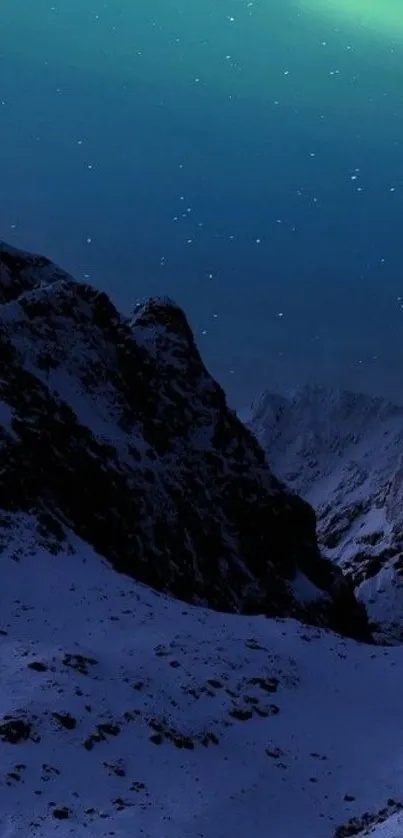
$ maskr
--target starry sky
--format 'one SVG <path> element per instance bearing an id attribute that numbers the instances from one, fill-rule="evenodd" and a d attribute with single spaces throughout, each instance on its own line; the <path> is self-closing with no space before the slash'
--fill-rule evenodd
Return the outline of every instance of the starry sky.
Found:
<path id="1" fill-rule="evenodd" d="M 206 363 L 225 388 L 233 405 L 243 407 L 264 387 L 280 390 L 310 381 L 382 393 L 403 403 L 403 277 L 402 273 L 403 167 L 403 11 L 400 0 L 237 0 L 17 0 L 2 0 L 0 10 L 0 164 L 1 168 L 0 237 L 13 244 L 48 255 L 70 271 L 106 290 L 127 314 L 137 299 L 150 294 L 168 294 L 185 308 Z"/>

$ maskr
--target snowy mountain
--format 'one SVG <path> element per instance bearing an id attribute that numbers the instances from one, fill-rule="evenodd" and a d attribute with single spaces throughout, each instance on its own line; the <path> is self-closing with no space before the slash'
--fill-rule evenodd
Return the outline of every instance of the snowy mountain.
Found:
<path id="1" fill-rule="evenodd" d="M 403 748 L 402 720 L 403 648 L 366 645 L 296 621 L 222 613 L 182 603 L 119 574 L 87 545 L 69 533 L 70 551 L 53 553 L 36 546 L 36 523 L 21 512 L 2 554 L 2 601 L 0 630 L 1 702 L 0 735 L 0 838 L 107 838 L 242 838 L 250 834 L 257 838 L 342 838 L 353 835 L 377 838 L 402 838 L 402 782 Z"/>
<path id="2" fill-rule="evenodd" d="M 309 505 L 283 486 L 270 470 L 259 442 L 228 407 L 222 390 L 205 369 L 184 314 L 170 299 L 153 299 L 137 305 L 131 319 L 120 316 L 107 296 L 86 284 L 79 283 L 47 259 L 0 244 L 0 351 L 2 362 L 0 388 L 0 540 L 7 545 L 19 512 L 36 516 L 38 542 L 57 553 L 71 547 L 66 534 L 69 530 L 109 560 L 116 569 L 180 599 L 228 611 L 299 617 L 361 639 L 370 638 L 365 609 L 355 601 L 351 586 L 336 567 L 321 557 L 316 542 L 315 515 Z"/>
<path id="3" fill-rule="evenodd" d="M 265 393 L 253 405 L 249 423 L 263 447 L 269 452 L 271 465 L 279 476 L 313 505 L 317 513 L 319 541 L 322 550 L 327 557 L 338 563 L 354 582 L 358 598 L 366 605 L 371 618 L 388 638 L 399 642 L 403 641 L 403 409 L 379 398 L 316 387 L 304 387 L 286 397 Z"/>
<path id="4" fill-rule="evenodd" d="M 138 304 L 131 319 L 120 316 L 106 295 L 76 281 L 47 260 L 0 244 L 0 540 L 2 571 L 0 634 L 0 838 L 135 838 L 344 838 L 348 837 L 401 838 L 403 831 L 402 648 L 373 645 L 365 613 L 339 569 L 320 555 L 312 507 L 273 475 L 260 444 L 228 407 L 222 390 L 205 369 L 183 312 L 171 300 L 157 299 Z M 381 456 L 379 426 L 386 422 L 397 463 L 399 409 L 379 403 L 378 408 L 353 407 L 329 394 L 321 415 L 312 395 L 309 433 L 305 404 L 286 419 L 291 402 L 266 396 L 255 408 L 253 424 L 276 469 L 316 505 L 327 479 L 336 499 L 334 480 L 348 450 L 361 451 L 371 427 Z M 338 557 L 340 526 L 335 516 L 335 545 L 327 544 L 321 515 L 321 542 Z M 373 480 L 382 467 L 372 447 L 367 466 Z M 352 503 L 347 480 L 345 502 Z"/>

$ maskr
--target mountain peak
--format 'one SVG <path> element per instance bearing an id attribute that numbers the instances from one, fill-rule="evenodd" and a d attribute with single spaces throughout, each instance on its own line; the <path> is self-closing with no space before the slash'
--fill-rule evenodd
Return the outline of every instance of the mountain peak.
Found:
<path id="1" fill-rule="evenodd" d="M 17 299 L 24 293 L 45 284 L 50 284 L 61 279 L 71 279 L 67 273 L 58 267 L 46 257 L 30 253 L 13 247 L 0 240 L 0 303 L 6 303 Z"/>

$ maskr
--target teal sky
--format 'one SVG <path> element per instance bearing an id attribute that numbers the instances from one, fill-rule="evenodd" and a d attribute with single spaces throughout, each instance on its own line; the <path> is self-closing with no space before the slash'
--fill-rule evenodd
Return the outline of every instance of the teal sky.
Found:
<path id="1" fill-rule="evenodd" d="M 225 386 L 235 404 L 243 404 L 264 386 L 282 387 L 311 380 L 381 391 L 402 401 L 400 380 L 403 361 L 401 239 L 403 172 L 402 140 L 403 15 L 396 0 L 289 0 L 147 0 L 147 4 L 123 0 L 41 0 L 1 0 L 0 88 L 1 168 L 0 236 L 15 244 L 43 252 L 111 293 L 118 305 L 128 311 L 138 296 L 167 292 L 185 307 L 208 365 Z"/>

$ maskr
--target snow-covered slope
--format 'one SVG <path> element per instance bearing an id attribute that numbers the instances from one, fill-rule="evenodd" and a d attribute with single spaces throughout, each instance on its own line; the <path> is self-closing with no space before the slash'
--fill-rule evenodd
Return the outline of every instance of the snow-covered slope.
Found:
<path id="1" fill-rule="evenodd" d="M 169 299 L 155 299 L 138 304 L 131 319 L 121 317 L 105 294 L 78 282 L 46 259 L 0 244 L 0 512 L 0 540 L 8 541 L 14 511 L 36 512 L 40 537 L 56 551 L 64 548 L 66 526 L 112 562 L 115 568 L 182 599 L 231 611 L 299 616 L 361 638 L 369 636 L 365 610 L 357 604 L 350 585 L 335 566 L 321 558 L 317 546 L 314 514 L 310 506 L 284 487 L 273 474 L 256 439 L 227 406 L 224 393 L 204 367 L 184 313 Z"/>
<path id="2" fill-rule="evenodd" d="M 278 475 L 312 504 L 317 512 L 319 540 L 322 549 L 327 556 L 338 563 L 353 580 L 359 597 L 366 605 L 372 619 L 380 625 L 390 639 L 403 640 L 403 409 L 379 398 L 315 387 L 305 387 L 286 397 L 265 393 L 254 404 L 248 423 L 269 455 L 271 465 Z"/>
<path id="3" fill-rule="evenodd" d="M 366 615 L 339 569 L 319 554 L 313 509 L 275 477 L 257 440 L 228 408 L 222 390 L 205 369 L 183 312 L 171 300 L 152 300 L 138 305 L 131 319 L 121 317 L 105 295 L 75 281 L 45 259 L 0 245 L 0 542 L 1 579 L 0 646 L 0 838 L 107 838 L 268 838 L 345 838 L 350 835 L 401 838 L 403 826 L 403 648 L 372 645 L 331 633 L 323 625 L 370 640 Z M 306 495 L 327 466 L 328 437 L 319 458 L 314 424 L 312 464 L 299 488 Z M 270 449 L 270 458 L 283 474 L 292 440 L 283 429 Z M 268 423 L 261 406 L 259 433 L 265 446 Z M 297 464 L 309 442 L 289 454 Z M 276 422 L 287 406 L 281 399 L 276 407 Z M 391 407 L 384 408 L 391 422 L 399 419 Z M 368 431 L 369 411 L 360 438 Z"/>
<path id="4" fill-rule="evenodd" d="M 13 534 L 3 551 L 0 638 L 1 695 L 0 702 L 0 838 L 140 837 L 145 838 L 268 838 L 334 838 L 363 833 L 365 825 L 378 823 L 376 838 L 400 838 L 402 833 L 403 727 L 402 723 L 403 649 L 364 645 L 294 621 L 224 614 L 181 603 L 118 574 L 86 545 L 70 534 L 71 552 L 50 553 L 36 547 L 36 523 L 20 513 L 14 521 Z"/>

